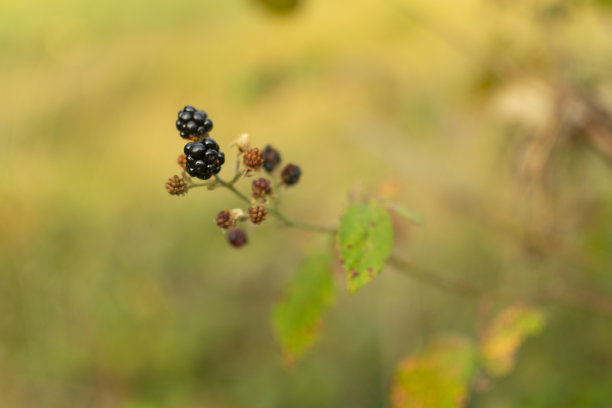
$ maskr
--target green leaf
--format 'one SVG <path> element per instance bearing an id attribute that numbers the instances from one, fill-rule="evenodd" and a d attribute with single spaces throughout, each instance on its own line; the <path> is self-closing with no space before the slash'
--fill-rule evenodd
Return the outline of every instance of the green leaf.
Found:
<path id="1" fill-rule="evenodd" d="M 369 204 L 363 203 L 352 204 L 348 207 L 341 219 L 340 226 L 337 236 L 337 243 L 347 275 L 348 290 L 352 293 L 379 274 L 391 252 L 393 240 L 393 231 L 390 216 L 386 209 L 380 206 L 375 201 Z"/>
<path id="2" fill-rule="evenodd" d="M 333 278 L 331 268 L 333 258 L 330 253 L 314 255 L 308 258 L 292 278 L 285 297 L 277 303 L 273 309 L 272 322 L 277 338 L 281 345 L 287 362 L 291 362 L 300 357 L 318 338 L 324 313 L 333 300 Z"/>
<path id="3" fill-rule="evenodd" d="M 475 372 L 476 362 L 476 354 L 474 345 L 466 338 L 457 336 L 440 339 L 421 352 L 405 358 L 398 366 L 391 394 L 391 404 L 393 408 L 457 408 L 464 407 L 467 403 L 470 384 Z"/>
<path id="4" fill-rule="evenodd" d="M 491 323 L 484 331 L 481 342 L 480 349 L 485 368 L 491 375 L 499 377 L 507 374 L 514 368 L 515 362 L 515 356 L 519 348 L 527 336 L 533 335 L 540 332 L 545 322 L 545 317 L 541 310 L 520 304 L 515 304 L 503 310 Z"/>

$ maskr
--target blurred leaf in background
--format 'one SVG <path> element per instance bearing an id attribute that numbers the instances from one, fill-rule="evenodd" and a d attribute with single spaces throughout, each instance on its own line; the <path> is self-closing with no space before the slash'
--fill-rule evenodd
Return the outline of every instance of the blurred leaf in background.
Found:
<path id="1" fill-rule="evenodd" d="M 483 358 L 485 368 L 491 375 L 499 377 L 507 374 L 514 368 L 516 355 L 517 351 L 526 338 L 539 333 L 543 328 L 545 321 L 544 315 L 542 311 L 536 308 L 521 304 L 516 304 L 506 308 L 498 314 L 485 330 L 483 334 L 480 346 L 480 352 Z"/>
<path id="2" fill-rule="evenodd" d="M 334 297 L 334 288 L 331 267 L 333 258 L 330 253 L 310 255 L 293 275 L 284 298 L 275 305 L 272 316 L 273 325 L 278 339 L 283 349 L 286 362 L 290 364 L 306 352 L 319 337 L 325 312 L 332 302 Z"/>
<path id="3" fill-rule="evenodd" d="M 470 383 L 475 372 L 477 359 L 474 345 L 466 338 L 459 336 L 449 337 L 437 339 L 420 352 L 405 358 L 399 364 L 391 392 L 392 408 L 459 408 L 467 406 L 470 389 Z"/>

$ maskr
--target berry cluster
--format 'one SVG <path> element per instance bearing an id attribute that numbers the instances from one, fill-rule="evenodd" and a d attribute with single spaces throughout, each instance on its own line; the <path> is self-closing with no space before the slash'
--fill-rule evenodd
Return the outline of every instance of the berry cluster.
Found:
<path id="1" fill-rule="evenodd" d="M 252 228 L 266 220 L 269 212 L 265 207 L 277 198 L 277 192 L 273 193 L 272 184 L 278 187 L 295 185 L 299 181 L 301 174 L 300 168 L 294 164 L 288 164 L 279 172 L 275 172 L 281 163 L 281 154 L 269 144 L 262 150 L 256 147 L 251 148 L 248 135 L 244 134 L 231 145 L 236 147 L 237 161 L 235 175 L 231 181 L 225 181 L 217 176 L 225 162 L 225 155 L 215 140 L 208 135 L 213 126 L 205 111 L 198 109 L 191 105 L 187 105 L 179 111 L 176 127 L 182 138 L 189 140 L 176 162 L 183 170 L 182 177 L 175 175 L 166 181 L 165 187 L 170 195 L 183 195 L 193 187 L 205 186 L 210 190 L 220 187 L 226 187 L 251 204 L 245 211 L 239 208 L 221 210 L 215 218 L 216 224 L 226 231 L 228 242 L 237 248 L 246 244 L 248 240 L 247 232 L 239 223 L 250 222 Z M 251 184 L 251 199 L 239 192 L 235 185 L 241 178 L 251 177 L 262 168 L 269 174 L 269 178 L 263 177 L 255 178 Z M 210 180 L 214 175 L 214 179 L 205 183 L 193 183 L 192 178 Z"/>
<path id="2" fill-rule="evenodd" d="M 196 109 L 193 105 L 187 105 L 179 111 L 176 123 L 176 127 L 179 131 L 182 138 L 189 139 L 187 138 L 203 137 L 211 131 L 213 127 L 213 123 L 205 111 Z"/>
<path id="3" fill-rule="evenodd" d="M 218 174 L 221 169 L 221 165 L 225 162 L 225 154 L 219 150 L 219 146 L 214 139 L 207 137 L 204 140 L 187 143 L 184 148 L 184 152 L 186 156 L 186 171 L 190 176 L 199 178 L 203 180 L 207 180 L 213 175 Z"/>

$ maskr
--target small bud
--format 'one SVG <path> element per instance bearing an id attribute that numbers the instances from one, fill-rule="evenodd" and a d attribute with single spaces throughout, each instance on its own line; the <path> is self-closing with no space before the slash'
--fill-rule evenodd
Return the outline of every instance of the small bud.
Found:
<path id="1" fill-rule="evenodd" d="M 240 153 L 243 153 L 249 150 L 250 146 L 250 142 L 248 134 L 244 133 L 246 134 L 243 134 L 236 140 L 232 143 L 232 146 L 236 146 Z"/>
<path id="2" fill-rule="evenodd" d="M 178 196 L 183 195 L 187 193 L 189 186 L 185 183 L 184 179 L 176 175 L 170 177 L 165 184 L 165 188 L 169 194 Z"/>

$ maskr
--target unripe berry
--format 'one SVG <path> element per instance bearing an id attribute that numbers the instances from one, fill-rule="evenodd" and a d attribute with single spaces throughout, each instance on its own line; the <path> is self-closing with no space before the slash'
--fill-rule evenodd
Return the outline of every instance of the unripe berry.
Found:
<path id="1" fill-rule="evenodd" d="M 265 220 L 268 213 L 268 211 L 261 205 L 253 207 L 249 207 L 248 211 L 249 217 L 252 223 L 256 224 L 260 224 L 263 220 Z"/>
<path id="2" fill-rule="evenodd" d="M 243 159 L 244 164 L 248 169 L 253 170 L 258 170 L 262 166 L 263 162 L 263 156 L 261 152 L 258 148 L 253 148 L 248 150 Z"/>
<path id="3" fill-rule="evenodd" d="M 272 192 L 272 189 L 270 180 L 262 177 L 262 178 L 257 179 L 252 182 L 252 190 L 254 198 L 260 198 L 264 197 Z"/>
<path id="4" fill-rule="evenodd" d="M 221 210 L 217 215 L 215 220 L 217 225 L 222 228 L 227 229 L 231 228 L 235 223 L 235 221 L 232 216 L 230 210 Z"/>
<path id="5" fill-rule="evenodd" d="M 170 195 L 174 195 L 178 196 L 186 194 L 188 190 L 188 187 L 185 182 L 184 179 L 176 175 L 170 177 L 165 184 L 165 188 Z"/>

